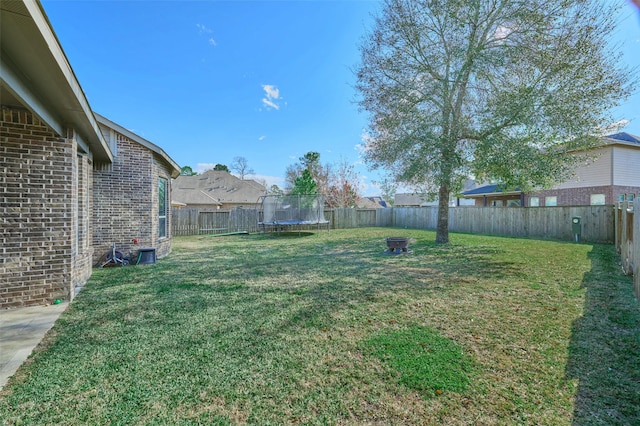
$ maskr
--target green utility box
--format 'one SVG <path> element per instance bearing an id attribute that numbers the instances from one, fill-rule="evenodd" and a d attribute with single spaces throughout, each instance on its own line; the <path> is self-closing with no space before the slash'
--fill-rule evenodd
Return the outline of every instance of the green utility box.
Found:
<path id="1" fill-rule="evenodd" d="M 572 220 L 572 232 L 574 236 L 575 242 L 579 242 L 581 238 L 581 229 L 582 231 L 581 217 L 573 217 Z"/>

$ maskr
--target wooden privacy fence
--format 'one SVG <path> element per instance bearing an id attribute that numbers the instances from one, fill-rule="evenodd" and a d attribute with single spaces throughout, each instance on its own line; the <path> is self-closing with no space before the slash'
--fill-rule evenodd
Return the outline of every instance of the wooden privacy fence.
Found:
<path id="1" fill-rule="evenodd" d="M 572 218 L 579 217 L 581 221 L 580 240 L 587 242 L 614 243 L 614 206 L 603 206 L 555 207 L 523 207 L 519 208 L 491 207 L 451 207 L 449 215 L 449 231 L 515 237 L 544 238 L 574 241 L 575 237 L 572 227 Z M 394 227 L 420 229 L 437 229 L 437 207 L 397 207 L 381 209 L 355 209 L 349 208 L 325 210 L 325 218 L 329 220 L 331 229 L 339 229 L 363 227 Z M 172 210 L 172 225 L 173 235 L 192 235 L 234 232 L 258 232 L 258 211 L 254 209 L 214 210 L 203 210 L 182 208 Z"/>
<path id="2" fill-rule="evenodd" d="M 640 236 L 640 215 L 634 215 L 634 195 L 624 195 L 623 200 L 618 203 L 615 214 L 615 242 L 616 248 L 621 257 L 621 263 L 623 272 L 629 275 L 633 275 L 634 281 L 634 290 L 636 298 L 640 301 Z"/>
<path id="3" fill-rule="evenodd" d="M 214 234 L 218 234 L 236 232 L 258 232 L 258 211 L 253 209 L 248 209 L 238 208 L 231 210 L 214 210 L 190 208 L 172 208 L 172 234 L 176 236 Z"/>
<path id="4" fill-rule="evenodd" d="M 462 232 L 502 236 L 557 239 L 569 241 L 576 241 L 571 222 L 574 217 L 580 217 L 580 241 L 606 243 L 614 243 L 614 209 L 612 205 L 607 206 L 547 207 L 522 207 L 518 208 L 492 207 L 452 207 L 449 211 L 449 230 L 453 232 Z M 368 226 L 409 228 L 416 229 L 437 229 L 437 207 L 393 207 L 395 208 L 366 210 L 352 209 L 336 209 L 325 212 L 325 217 L 331 221 L 331 228 L 336 229 Z"/>

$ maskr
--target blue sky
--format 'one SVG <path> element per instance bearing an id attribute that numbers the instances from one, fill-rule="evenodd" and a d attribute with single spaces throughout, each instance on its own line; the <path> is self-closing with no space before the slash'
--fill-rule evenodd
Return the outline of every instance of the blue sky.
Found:
<path id="1" fill-rule="evenodd" d="M 363 195 L 378 195 L 379 191 L 372 182 L 381 178 L 380 172 L 369 171 L 361 162 L 358 149 L 367 120 L 365 113 L 359 112 L 355 100 L 353 68 L 358 65 L 360 40 L 371 27 L 373 14 L 381 7 L 378 1 L 87 1 L 42 0 L 44 8 L 93 110 L 161 147 L 180 165 L 203 171 L 218 163 L 230 165 L 235 157 L 244 156 L 258 179 L 283 187 L 285 169 L 309 151 L 319 151 L 322 163 L 336 164 L 344 161 L 354 164 L 362 180 Z M 629 1 L 616 34 L 616 41 L 622 43 L 626 62 L 640 68 L 640 15 Z M 632 121 L 624 130 L 640 136 L 640 93 L 615 112 L 617 118 Z"/>

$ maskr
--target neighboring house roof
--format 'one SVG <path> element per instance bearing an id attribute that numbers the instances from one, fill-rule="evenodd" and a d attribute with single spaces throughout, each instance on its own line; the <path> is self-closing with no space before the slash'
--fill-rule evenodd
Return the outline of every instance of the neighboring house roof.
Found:
<path id="1" fill-rule="evenodd" d="M 394 201 L 394 206 L 398 207 L 405 206 L 419 206 L 438 205 L 432 201 L 427 201 L 427 196 L 423 194 L 405 193 L 395 194 Z"/>
<path id="2" fill-rule="evenodd" d="M 242 180 L 225 171 L 221 171 L 209 170 L 199 175 L 189 176 L 178 176 L 173 183 L 172 188 L 172 200 L 191 205 L 209 205 L 222 206 L 226 204 L 256 204 L 261 196 L 266 195 L 266 188 L 262 185 L 253 180 Z"/>
<path id="3" fill-rule="evenodd" d="M 514 195 L 521 194 L 521 191 L 517 188 L 511 191 L 505 191 L 497 184 L 491 184 L 485 185 L 461 193 L 465 197 L 478 197 L 488 195 L 494 195 L 498 193 L 502 195 Z"/>
<path id="4" fill-rule="evenodd" d="M 92 155 L 94 162 L 110 163 L 114 159 L 111 152 L 99 129 L 88 102 L 63 50 L 40 3 L 35 1 L 0 1 L 0 40 L 2 40 L 2 55 L 0 55 L 0 97 L 2 105 L 27 108 L 57 133 L 66 136 L 66 129 L 73 128 L 76 132 L 75 138 L 81 150 Z"/>
<path id="5" fill-rule="evenodd" d="M 175 179 L 180 175 L 181 169 L 180 167 L 163 149 L 138 135 L 126 129 L 114 122 L 104 117 L 99 114 L 95 113 L 95 116 L 98 122 L 116 131 L 131 140 L 147 148 L 158 155 L 170 165 L 171 177 Z"/>
<path id="6" fill-rule="evenodd" d="M 376 208 L 384 208 L 389 207 L 384 199 L 378 196 L 374 197 L 361 197 L 358 199 L 357 206 L 359 208 L 369 209 Z"/>
<path id="7" fill-rule="evenodd" d="M 618 133 L 611 135 L 605 137 L 605 141 L 605 142 L 612 143 L 617 143 L 624 142 L 625 145 L 629 145 L 636 146 L 640 147 L 640 137 L 636 136 L 630 134 L 625 132 L 620 132 L 622 133 Z"/>

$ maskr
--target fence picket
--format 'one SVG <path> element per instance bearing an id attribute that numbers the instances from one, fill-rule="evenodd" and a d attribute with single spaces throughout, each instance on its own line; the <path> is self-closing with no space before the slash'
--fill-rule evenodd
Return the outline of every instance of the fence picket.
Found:
<path id="1" fill-rule="evenodd" d="M 505 208 L 501 207 L 454 207 L 450 209 L 449 224 L 450 231 L 504 236 L 558 239 L 572 241 L 574 237 L 572 232 L 571 221 L 572 217 L 579 216 L 582 220 L 582 241 L 618 244 L 620 229 L 616 232 L 614 217 L 622 217 L 613 206 L 592 206 L 562 207 Z M 437 207 L 397 207 L 384 209 L 357 209 L 349 208 L 325 210 L 325 217 L 330 220 L 330 228 L 335 229 L 362 227 L 394 227 L 420 229 L 437 229 Z M 253 209 L 215 210 L 203 210 L 182 208 L 172 210 L 172 227 L 173 235 L 194 235 L 210 233 L 241 232 L 258 232 L 258 211 Z M 626 215 L 623 222 L 627 223 Z"/>

